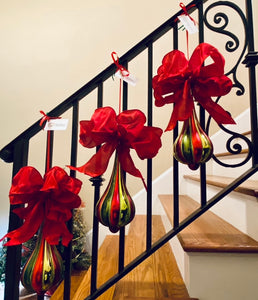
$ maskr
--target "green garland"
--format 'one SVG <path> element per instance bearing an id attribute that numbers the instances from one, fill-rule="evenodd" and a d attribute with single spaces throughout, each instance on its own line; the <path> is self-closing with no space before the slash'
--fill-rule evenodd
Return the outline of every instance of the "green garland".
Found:
<path id="1" fill-rule="evenodd" d="M 3 246 L 1 246 L 0 249 L 0 281 L 2 284 L 5 280 L 5 268 L 6 256 L 7 248 Z"/>
<path id="2" fill-rule="evenodd" d="M 72 251 L 72 258 L 71 262 L 72 264 L 72 268 L 78 270 L 87 270 L 89 267 L 91 263 L 91 256 L 87 253 L 85 249 L 85 245 L 86 227 L 83 221 L 83 217 L 80 209 L 76 210 L 75 211 L 73 221 L 73 230 Z M 58 248 L 58 249 L 62 256 L 64 256 L 64 247 L 60 244 Z"/>

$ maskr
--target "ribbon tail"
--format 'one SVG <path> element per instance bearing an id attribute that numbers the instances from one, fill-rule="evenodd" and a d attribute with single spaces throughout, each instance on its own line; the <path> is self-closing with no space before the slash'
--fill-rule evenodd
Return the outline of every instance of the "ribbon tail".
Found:
<path id="1" fill-rule="evenodd" d="M 191 94 L 191 89 L 189 80 L 186 80 L 184 84 L 183 90 L 175 93 L 175 99 L 174 109 L 167 127 L 165 131 L 169 131 L 174 129 L 177 123 L 177 121 L 183 121 L 189 118 L 192 112 L 194 105 L 193 98 Z"/>
<path id="2" fill-rule="evenodd" d="M 92 157 L 87 163 L 80 167 L 67 166 L 72 170 L 78 171 L 80 172 L 88 175 L 92 177 L 96 177 L 101 175 L 106 171 L 108 164 L 110 158 L 116 148 L 117 144 L 115 143 L 106 143 L 100 148 L 96 154 L 92 156 Z"/>
<path id="3" fill-rule="evenodd" d="M 146 190 L 147 192 L 147 186 L 143 177 L 140 171 L 136 168 L 132 159 L 130 155 L 130 149 L 128 148 L 124 148 L 119 150 L 118 149 L 118 154 L 119 160 L 121 164 L 122 169 L 133 176 L 141 178 L 141 179 Z"/>
<path id="4" fill-rule="evenodd" d="M 37 214 L 32 212 L 30 217 L 26 220 L 22 226 L 6 234 L 0 241 L 1 241 L 6 238 L 7 238 L 11 239 L 3 246 L 12 246 L 21 244 L 27 241 L 31 238 L 32 238 L 39 228 L 43 220 L 43 215 L 39 210 Z"/>
<path id="5" fill-rule="evenodd" d="M 202 106 L 211 116 L 218 124 L 236 124 L 234 120 L 227 111 L 224 110 L 220 105 L 213 101 L 212 100 L 211 98 L 207 98 L 203 99 L 198 98 L 198 101 Z"/>

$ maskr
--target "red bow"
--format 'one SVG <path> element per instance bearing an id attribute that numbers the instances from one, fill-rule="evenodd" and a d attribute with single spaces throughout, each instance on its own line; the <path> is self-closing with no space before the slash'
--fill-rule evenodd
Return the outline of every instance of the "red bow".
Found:
<path id="1" fill-rule="evenodd" d="M 52 167 L 45 175 L 43 179 L 40 174 L 35 168 L 27 166 L 20 169 L 14 178 L 9 195 L 11 205 L 27 204 L 25 207 L 17 208 L 12 211 L 25 221 L 20 228 L 6 234 L 1 240 L 5 238 L 11 238 L 4 246 L 18 245 L 30 239 L 37 231 L 42 223 L 43 229 L 43 236 L 50 245 L 58 245 L 59 239 L 62 238 L 62 244 L 67 246 L 71 240 L 73 236 L 67 228 L 65 223 L 72 217 L 71 209 L 79 207 L 81 203 L 81 199 L 78 195 L 82 184 L 80 180 L 70 177 L 61 167 Z"/>
<path id="2" fill-rule="evenodd" d="M 201 43 L 194 51 L 189 61 L 185 57 L 184 53 L 178 50 L 175 50 L 165 55 L 161 65 L 158 70 L 158 74 L 154 77 L 152 82 L 154 91 L 155 105 L 159 107 L 169 103 L 174 103 L 174 109 L 166 131 L 174 129 L 176 125 L 177 121 L 183 121 L 189 118 L 192 112 L 194 105 L 194 100 L 203 106 L 218 124 L 236 124 L 231 117 L 221 106 L 214 102 L 211 98 L 225 95 L 231 91 L 232 83 L 228 77 L 224 75 L 224 67 L 225 61 L 223 57 L 216 48 L 206 43 Z M 203 66 L 204 61 L 209 57 L 212 57 L 213 63 L 207 66 Z"/>
<path id="3" fill-rule="evenodd" d="M 106 171 L 109 160 L 113 152 L 117 149 L 118 158 L 121 164 L 122 169 L 134 176 L 142 178 L 140 171 L 136 168 L 130 155 L 130 148 L 135 149 L 138 155 L 141 159 L 152 158 L 157 154 L 159 149 L 161 146 L 161 140 L 162 130 L 156 127 L 144 126 L 146 119 L 145 115 L 139 110 L 130 110 L 124 111 L 117 116 L 114 110 L 110 107 L 104 107 L 95 110 L 91 120 L 83 121 L 80 122 L 80 142 L 84 147 L 91 148 L 103 144 L 95 155 L 83 166 L 77 168 L 69 166 L 71 169 L 79 171 L 93 177 L 100 176 Z"/>

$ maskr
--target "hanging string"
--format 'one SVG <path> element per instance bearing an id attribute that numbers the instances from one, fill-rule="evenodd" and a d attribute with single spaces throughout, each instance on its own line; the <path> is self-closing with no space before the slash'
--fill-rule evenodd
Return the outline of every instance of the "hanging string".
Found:
<path id="1" fill-rule="evenodd" d="M 45 169 L 46 173 L 51 167 L 51 150 L 52 144 L 51 146 L 52 141 L 51 136 L 52 135 L 50 130 L 48 130 L 47 133 L 47 142 L 46 165 Z M 62 117 L 51 117 L 46 114 L 42 111 L 39 112 L 44 115 L 43 116 L 39 124 L 42 128 L 44 123 L 52 119 L 59 119 Z"/>
<path id="2" fill-rule="evenodd" d="M 187 7 L 182 2 L 178 5 L 181 7 L 183 11 L 182 15 L 185 15 L 189 17 L 192 22 L 196 25 L 198 23 L 188 14 L 188 10 L 191 8 L 196 6 L 197 5 L 193 4 Z M 189 60 L 189 33 L 187 29 L 186 31 L 186 35 L 187 51 L 187 59 Z"/>
<path id="3" fill-rule="evenodd" d="M 119 65 L 119 58 L 116 52 L 113 51 L 111 54 L 114 63 L 117 67 L 116 73 L 119 70 L 122 77 L 128 77 L 130 74 L 128 70 L 124 68 L 120 63 Z M 122 83 L 123 79 L 121 78 L 120 77 L 119 92 L 119 114 L 121 113 L 122 109 L 121 110 L 122 104 Z M 147 186 L 143 177 L 141 175 L 141 179 L 143 183 L 145 189 L 147 192 Z"/>
<path id="4" fill-rule="evenodd" d="M 119 64 L 119 58 L 116 52 L 113 51 L 111 54 L 114 63 L 117 67 L 116 73 L 118 71 L 119 71 L 122 77 L 128 77 L 130 73 L 129 72 L 128 70 L 123 67 L 123 66 Z M 121 113 L 122 109 L 122 78 L 120 78 L 119 91 L 119 113 Z"/>

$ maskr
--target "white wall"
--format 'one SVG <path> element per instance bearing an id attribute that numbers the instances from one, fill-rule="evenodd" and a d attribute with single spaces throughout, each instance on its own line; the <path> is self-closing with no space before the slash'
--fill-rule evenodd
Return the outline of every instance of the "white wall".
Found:
<path id="1" fill-rule="evenodd" d="M 174 14 L 179 8 L 180 1 L 163 1 L 161 6 L 158 1 L 125 1 L 111 0 L 88 1 L 82 0 L 71 1 L 50 0 L 42 1 L 28 0 L 24 1 L 14 0 L 1 3 L 0 18 L 0 37 L 1 41 L 0 54 L 0 98 L 2 109 L 0 124 L 1 135 L 0 140 L 0 148 L 3 147 L 29 126 L 41 117 L 39 110 L 47 112 L 69 96 L 105 68 L 112 63 L 111 52 L 116 51 L 121 56 L 144 37 Z M 6 232 L 9 206 L 8 193 L 10 187 L 11 165 L 0 161 L 0 197 L 1 201 L 0 212 L 1 223 L 0 230 L 0 237 Z M 45 133 L 43 132 L 31 141 L 30 147 L 36 153 L 28 162 L 43 172 L 44 168 L 43 158 L 45 151 Z M 57 133 L 56 138 L 61 141 L 60 145 L 62 153 L 54 156 L 54 164 L 61 166 L 69 164 L 69 155 L 63 151 L 65 143 L 70 143 L 70 136 L 66 137 L 65 133 Z M 110 98 L 117 103 L 118 95 L 118 81 L 111 82 L 104 86 L 106 105 Z M 81 107 L 80 119 L 89 119 L 95 107 L 95 94 L 86 101 L 93 101 L 92 105 Z M 86 189 L 81 196 L 87 201 L 89 197 Z M 86 161 L 85 155 L 86 151 L 83 148 L 81 163 Z M 88 177 L 82 176 L 83 181 L 88 182 Z M 89 200 L 88 206 L 92 209 L 92 205 Z"/>
<path id="2" fill-rule="evenodd" d="M 1 135 L 0 148 L 4 146 L 30 125 L 40 118 L 39 109 L 47 112 L 73 93 L 111 63 L 111 52 L 116 51 L 120 57 L 131 47 L 165 21 L 178 10 L 180 1 L 149 1 L 145 0 L 139 1 L 134 0 L 130 1 L 107 0 L 91 1 L 80 0 L 72 1 L 48 0 L 42 1 L 28 0 L 24 1 L 14 0 L 1 3 L 0 15 L 0 36 L 1 40 L 0 55 L 0 100 L 3 107 L 0 120 Z M 139 84 L 129 91 L 129 108 L 138 108 L 146 111 L 146 81 L 144 77 L 146 68 L 146 53 L 142 53 L 130 66 L 131 72 L 136 74 Z M 172 165 L 172 133 L 165 133 L 162 139 L 163 147 L 153 165 L 155 171 L 154 178 L 158 176 Z M 2 223 L 6 223 L 6 219 L 8 207 L 8 192 L 10 185 L 11 166 L 0 161 L 0 194 L 1 204 L 0 215 Z M 37 168 L 43 173 L 44 169 L 44 163 L 42 159 L 45 151 L 45 133 L 43 132 L 31 141 L 30 147 L 36 154 L 31 157 L 29 163 Z M 58 133 L 56 137 L 61 155 L 54 152 L 54 164 L 61 166 L 69 164 L 69 153 L 63 149 L 71 142 L 69 133 Z M 154 71 L 159 66 L 162 58 L 172 47 L 172 35 L 168 35 L 157 43 L 154 48 L 156 55 L 154 62 Z M 118 82 L 111 80 L 104 84 L 105 100 L 104 105 L 117 105 L 118 91 Z M 168 121 L 172 108 L 167 106 L 162 108 L 154 108 L 154 125 L 159 126 L 164 129 Z M 90 118 L 95 106 L 96 94 L 87 98 L 86 105 L 81 104 L 80 119 Z M 236 105 L 226 104 L 227 108 L 232 108 L 234 117 L 246 106 L 246 101 L 241 101 L 234 96 L 228 101 L 235 101 Z M 92 205 L 91 196 L 88 192 L 88 177 L 82 176 L 84 183 L 83 198 L 87 203 L 87 208 L 92 211 Z M 128 182 L 131 187 L 131 195 L 137 193 L 142 187 L 140 180 L 129 177 Z M 206 35 L 208 41 L 219 46 L 223 52 L 225 40 L 216 39 L 216 44 L 212 35 Z M 78 164 L 84 163 L 91 152 L 87 153 L 85 149 L 80 149 Z M 186 43 L 185 32 L 180 31 L 181 38 L 180 49 L 185 52 Z M 135 158 L 137 167 L 141 169 L 145 178 L 146 166 Z M 197 44 L 196 37 L 191 37 L 190 42 L 190 50 L 194 49 Z M 237 21 L 230 26 L 237 29 L 241 24 Z M 0 228 L 1 236 L 7 229 L 3 224 Z M 257 11 L 257 1 L 253 1 L 255 6 L 253 11 Z M 240 77 L 246 77 L 246 71 L 242 71 Z M 233 1 L 244 5 L 243 0 Z M 184 1 L 185 5 L 191 1 Z"/>

